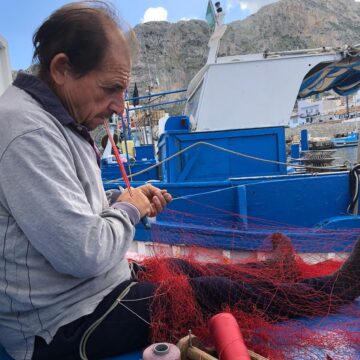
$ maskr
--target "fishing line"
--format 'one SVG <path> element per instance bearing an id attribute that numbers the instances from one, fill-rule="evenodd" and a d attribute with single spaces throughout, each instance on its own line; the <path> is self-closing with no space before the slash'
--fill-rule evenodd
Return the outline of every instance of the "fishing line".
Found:
<path id="1" fill-rule="evenodd" d="M 84 360 L 88 360 L 88 358 L 86 354 L 86 347 L 88 340 L 91 335 L 107 316 L 110 312 L 112 312 L 122 299 L 127 295 L 132 287 L 138 283 L 136 282 L 131 282 L 122 292 L 109 308 L 101 317 L 88 327 L 88 328 L 84 333 L 81 339 L 79 347 L 79 354 L 81 359 Z"/>
<path id="2" fill-rule="evenodd" d="M 109 308 L 101 317 L 88 327 L 88 328 L 84 333 L 82 337 L 80 342 L 79 349 L 80 356 L 82 360 L 88 360 L 86 353 L 86 347 L 88 340 L 91 335 L 95 330 L 104 320 L 108 315 L 111 312 L 115 309 L 117 305 L 121 305 L 141 320 L 150 326 L 151 324 L 134 311 L 122 303 L 125 302 L 134 302 L 146 300 L 153 298 L 156 296 L 161 296 L 166 295 L 165 293 L 134 299 L 124 299 L 134 285 L 139 284 L 136 282 L 131 282 L 122 292 L 113 303 Z"/>

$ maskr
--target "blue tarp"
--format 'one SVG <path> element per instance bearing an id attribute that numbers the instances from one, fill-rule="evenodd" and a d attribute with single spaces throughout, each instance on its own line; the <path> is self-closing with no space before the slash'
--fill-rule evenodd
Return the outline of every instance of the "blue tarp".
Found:
<path id="1" fill-rule="evenodd" d="M 333 90 L 340 95 L 345 96 L 355 92 L 360 88 L 360 48 L 352 48 L 346 52 L 345 58 L 337 62 L 325 63 L 321 63 L 312 69 L 305 77 L 299 91 L 298 97 L 303 98 L 326 91 Z"/>

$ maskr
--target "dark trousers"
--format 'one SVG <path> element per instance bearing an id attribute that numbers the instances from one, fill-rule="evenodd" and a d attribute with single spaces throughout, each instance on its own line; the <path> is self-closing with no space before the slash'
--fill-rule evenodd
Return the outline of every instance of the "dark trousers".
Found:
<path id="1" fill-rule="evenodd" d="M 275 320 L 307 315 L 322 315 L 328 312 L 329 293 L 334 290 L 326 289 L 325 284 L 329 282 L 329 278 L 322 278 L 309 280 L 302 282 L 285 284 L 276 284 L 258 279 L 249 280 L 249 282 L 235 281 L 225 277 L 213 276 L 204 276 L 187 262 L 182 260 L 171 260 L 170 266 L 177 266 L 183 273 L 187 274 L 197 301 L 205 316 L 209 316 L 221 310 L 224 304 L 234 305 L 242 311 L 253 312 L 255 308 L 263 313 L 265 317 Z M 120 303 L 106 317 L 89 338 L 86 348 L 86 353 L 89 359 L 97 359 L 133 351 L 148 345 L 150 332 L 150 308 L 157 285 L 153 283 L 143 282 L 134 285 L 124 299 L 125 308 Z M 121 284 L 105 297 L 92 314 L 80 318 L 75 321 L 60 328 L 51 342 L 48 346 L 42 338 L 36 337 L 33 359 L 37 360 L 60 359 L 64 360 L 79 359 L 79 345 L 85 331 L 106 312 L 131 281 Z M 350 297 L 344 299 L 344 303 L 353 300 L 358 294 L 352 293 Z"/>
<path id="2" fill-rule="evenodd" d="M 146 346 L 148 343 L 150 327 L 143 320 L 121 305 L 117 305 L 114 309 L 102 322 L 90 336 L 86 348 L 86 353 L 89 359 L 97 359 L 133 351 Z M 126 281 L 118 286 L 109 294 L 105 297 L 92 314 L 84 316 L 72 322 L 61 327 L 57 332 L 51 343 L 48 346 L 42 338 L 36 337 L 33 359 L 42 360 L 65 360 L 80 359 L 79 350 L 80 341 L 85 331 L 106 312 L 131 281 Z M 124 299 L 124 303 L 130 309 L 146 321 L 150 322 L 149 310 L 149 306 L 151 302 L 151 297 L 154 293 L 156 285 L 152 283 L 138 283 L 132 287 Z M 125 302 L 131 299 L 144 299 L 142 300 Z"/>

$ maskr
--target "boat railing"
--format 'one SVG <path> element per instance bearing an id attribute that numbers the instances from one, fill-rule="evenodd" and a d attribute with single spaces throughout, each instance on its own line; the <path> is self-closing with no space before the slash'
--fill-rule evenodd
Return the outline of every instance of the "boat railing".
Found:
<path id="1" fill-rule="evenodd" d="M 127 110 L 136 111 L 152 108 L 155 107 L 168 105 L 183 102 L 184 102 L 188 99 L 184 98 L 178 99 L 170 101 L 165 101 L 153 103 L 150 103 L 152 98 L 153 99 L 157 100 L 162 98 L 165 96 L 181 93 L 183 93 L 187 91 L 187 89 L 180 89 L 178 90 L 168 91 L 151 94 L 146 95 L 142 96 L 126 98 L 125 99 L 126 102 L 137 102 L 141 100 L 148 99 L 149 103 L 145 105 L 141 106 L 137 106 L 130 109 L 130 108 Z"/>
<path id="2" fill-rule="evenodd" d="M 328 47 L 324 46 L 319 48 L 306 49 L 302 49 L 282 51 L 271 52 L 265 51 L 263 54 L 264 58 L 275 57 L 289 56 L 300 55 L 309 55 L 329 53 L 342 53 L 350 56 L 360 52 L 360 44 L 352 46 L 348 45 L 341 47 Z"/>

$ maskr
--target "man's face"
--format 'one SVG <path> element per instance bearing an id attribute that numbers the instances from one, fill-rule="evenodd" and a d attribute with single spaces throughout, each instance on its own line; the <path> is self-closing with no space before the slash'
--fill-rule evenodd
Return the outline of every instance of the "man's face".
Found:
<path id="1" fill-rule="evenodd" d="M 113 113 L 122 114 L 124 110 L 124 91 L 128 87 L 131 68 L 131 62 L 129 53 L 123 41 L 115 41 L 113 36 L 113 44 L 109 48 L 100 68 L 92 71 L 80 78 L 71 74 L 67 77 L 59 95 L 64 105 L 75 120 L 89 129 L 92 130 L 104 123 L 105 119 L 110 117 Z"/>

